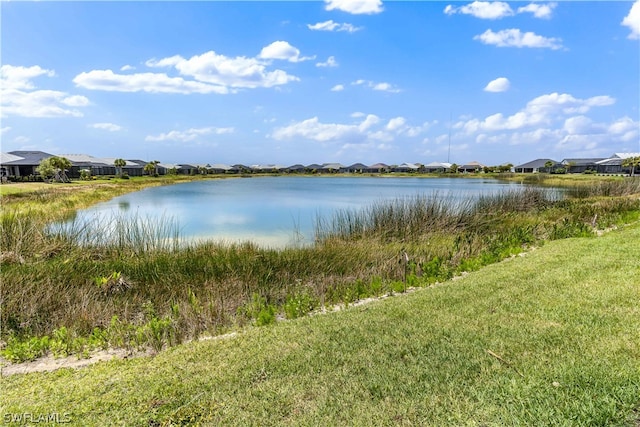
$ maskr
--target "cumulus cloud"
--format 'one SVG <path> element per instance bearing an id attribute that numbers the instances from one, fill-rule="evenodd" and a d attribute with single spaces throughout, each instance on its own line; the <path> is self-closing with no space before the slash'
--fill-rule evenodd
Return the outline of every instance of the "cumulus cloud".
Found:
<path id="1" fill-rule="evenodd" d="M 507 3 L 498 1 L 491 2 L 475 1 L 472 3 L 458 7 L 454 7 L 449 5 L 444 9 L 444 13 L 450 15 L 458 13 L 471 15 L 481 19 L 499 19 L 515 14 L 511 8 Z"/>
<path id="2" fill-rule="evenodd" d="M 599 107 L 611 105 L 616 102 L 614 98 L 607 96 L 596 96 L 585 99 L 576 98 L 569 94 L 552 93 L 537 97 L 527 103 L 525 108 L 509 116 L 498 113 L 489 116 L 482 120 L 474 118 L 466 121 L 461 121 L 455 124 L 454 128 L 459 129 L 465 134 L 469 135 L 480 132 L 507 130 L 517 130 L 533 126 L 549 125 L 560 117 L 577 114 L 584 114 L 588 112 L 594 107 Z M 576 120 L 568 124 L 574 127 L 580 123 Z"/>
<path id="3" fill-rule="evenodd" d="M 552 15 L 553 11 L 557 6 L 557 3 L 553 2 L 546 4 L 534 3 L 530 3 L 529 5 L 521 7 L 517 9 L 517 13 L 532 13 L 534 17 L 544 19 L 550 19 Z"/>
<path id="4" fill-rule="evenodd" d="M 187 142 L 195 140 L 204 135 L 216 134 L 215 135 L 234 133 L 235 129 L 231 127 L 221 128 L 208 127 L 204 128 L 192 128 L 185 131 L 180 131 L 174 130 L 154 136 L 155 135 L 148 135 L 145 139 L 145 141 L 157 142 L 160 141 L 174 141 Z"/>
<path id="5" fill-rule="evenodd" d="M 464 14 L 473 16 L 480 19 L 486 19 L 493 20 L 500 19 L 522 13 L 531 13 L 534 17 L 546 19 L 550 18 L 553 10 L 557 5 L 556 3 L 550 3 L 546 4 L 534 3 L 518 8 L 516 12 L 505 2 L 495 1 L 491 2 L 481 1 L 474 1 L 474 2 L 463 6 L 455 7 L 451 5 L 447 5 L 443 12 L 448 15 L 459 14 Z"/>
<path id="6" fill-rule="evenodd" d="M 484 89 L 484 91 L 491 92 L 503 92 L 507 91 L 510 87 L 510 81 L 505 77 L 500 77 L 488 83 Z"/>
<path id="7" fill-rule="evenodd" d="M 325 9 L 329 11 L 334 10 L 338 10 L 353 14 L 376 14 L 383 11 L 382 0 L 325 0 Z"/>
<path id="8" fill-rule="evenodd" d="M 553 50 L 557 50 L 563 48 L 561 39 L 557 38 L 549 38 L 538 35 L 532 32 L 522 32 L 518 29 L 507 29 L 495 32 L 490 29 L 480 35 L 474 36 L 474 40 L 478 40 L 487 45 L 494 45 L 500 47 L 515 47 L 520 48 L 524 47 L 533 48 L 549 48 Z"/>
<path id="9" fill-rule="evenodd" d="M 189 94 L 195 93 L 204 94 L 214 93 L 219 94 L 235 93 L 240 89 L 268 88 L 283 85 L 300 79 L 279 69 L 269 70 L 271 59 L 283 59 L 294 62 L 310 59 L 300 57 L 298 50 L 286 42 L 275 42 L 261 50 L 261 57 L 251 58 L 241 56 L 232 58 L 210 51 L 186 59 L 179 55 L 158 59 L 151 59 L 145 62 L 146 66 L 152 68 L 166 68 L 175 69 L 181 76 L 171 76 L 166 73 L 148 72 L 129 74 L 119 74 L 109 70 L 96 70 L 80 73 L 73 80 L 76 85 L 87 89 L 108 91 Z"/>
<path id="10" fill-rule="evenodd" d="M 42 76 L 55 77 L 55 71 L 44 69 L 39 66 L 34 66 L 28 67 L 7 65 L 3 65 L 0 69 L 0 77 L 3 89 L 10 89 L 19 90 L 34 89 L 35 86 L 31 80 L 37 77 Z"/>
<path id="11" fill-rule="evenodd" d="M 6 127 L 4 127 L 0 128 L 0 134 L 3 134 L 11 130 L 12 128 L 8 126 Z"/>
<path id="12" fill-rule="evenodd" d="M 640 39 L 640 0 L 636 0 L 632 6 L 628 14 L 620 24 L 629 28 L 631 32 L 628 36 L 629 39 L 633 39 L 635 40 Z"/>
<path id="13" fill-rule="evenodd" d="M 389 146 L 385 144 L 392 142 L 398 137 L 409 138 L 417 136 L 427 130 L 431 124 L 427 122 L 417 126 L 412 126 L 406 118 L 400 116 L 392 118 L 385 123 L 376 115 L 357 112 L 351 114 L 354 123 L 324 123 L 315 117 L 275 129 L 270 136 L 277 140 L 288 140 L 302 138 L 323 143 L 332 143 L 355 144 L 361 147 L 367 146 L 380 148 L 380 144 Z"/>
<path id="14" fill-rule="evenodd" d="M 35 118 L 54 117 L 81 117 L 84 113 L 72 107 L 84 107 L 91 104 L 86 97 L 78 95 L 71 95 L 65 92 L 53 90 L 37 89 L 32 80 L 41 76 L 54 77 L 56 73 L 52 70 L 47 70 L 37 66 L 25 67 L 21 66 L 3 65 L 0 69 L 0 92 L 2 117 L 13 116 L 18 116 Z"/>
<path id="15" fill-rule="evenodd" d="M 87 126 L 92 128 L 106 130 L 112 132 L 122 130 L 122 127 L 118 125 L 111 123 L 94 123 Z"/>
<path id="16" fill-rule="evenodd" d="M 350 83 L 353 85 L 358 86 L 362 85 L 370 88 L 377 91 L 383 91 L 393 93 L 398 93 L 402 91 L 390 83 L 385 82 L 381 82 L 377 83 L 369 80 L 360 79 Z"/>
<path id="17" fill-rule="evenodd" d="M 589 118 L 583 115 L 571 117 L 566 119 L 564 123 L 563 128 L 567 133 L 572 134 L 584 134 L 589 133 L 592 129 L 593 121 Z"/>
<path id="18" fill-rule="evenodd" d="M 330 56 L 327 60 L 328 61 L 324 62 L 316 63 L 316 66 L 319 67 L 337 67 L 338 65 L 337 61 L 336 61 L 334 56 Z"/>
<path id="19" fill-rule="evenodd" d="M 135 67 L 130 65 L 125 65 L 120 68 L 120 71 L 128 71 L 135 70 Z"/>
<path id="20" fill-rule="evenodd" d="M 331 88 L 331 91 L 337 92 L 339 91 L 343 91 L 345 89 L 343 84 L 337 84 Z"/>
<path id="21" fill-rule="evenodd" d="M 362 27 L 357 27 L 349 23 L 338 23 L 331 20 L 327 20 L 329 21 L 319 22 L 315 24 L 307 24 L 307 26 L 310 30 L 319 31 L 330 31 L 347 32 L 352 33 L 358 31 L 362 29 Z"/>
<path id="22" fill-rule="evenodd" d="M 256 58 L 239 57 L 231 58 L 210 51 L 200 55 L 194 55 L 188 60 L 178 56 L 169 57 L 156 61 L 147 61 L 147 65 L 153 67 L 175 67 L 182 75 L 191 77 L 200 82 L 216 85 L 226 88 L 246 88 L 271 87 L 286 84 L 300 79 L 281 70 L 267 71 L 268 64 Z M 274 49 L 268 49 L 267 53 L 276 53 Z"/>
<path id="23" fill-rule="evenodd" d="M 360 126 L 365 126 L 363 121 L 361 125 L 353 125 L 330 123 L 321 123 L 317 116 L 285 127 L 277 128 L 270 136 L 277 140 L 291 139 L 296 137 L 300 137 L 320 142 L 338 141 L 344 139 L 362 139 L 363 135 L 363 130 Z"/>
<path id="24" fill-rule="evenodd" d="M 261 50 L 259 57 L 263 59 L 270 59 L 285 60 L 291 62 L 299 62 L 311 59 L 314 57 L 300 57 L 300 50 L 291 45 L 285 41 L 275 41 Z"/>
<path id="25" fill-rule="evenodd" d="M 640 135 L 640 122 L 635 121 L 627 116 L 619 119 L 609 125 L 607 131 L 609 133 L 618 137 L 625 142 L 637 141 Z"/>

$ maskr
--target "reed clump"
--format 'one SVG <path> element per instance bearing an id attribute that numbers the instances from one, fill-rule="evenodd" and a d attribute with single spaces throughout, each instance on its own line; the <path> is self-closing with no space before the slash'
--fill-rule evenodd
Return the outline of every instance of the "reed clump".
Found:
<path id="1" fill-rule="evenodd" d="M 17 203 L 2 210 L 2 334 L 5 356 L 17 362 L 52 350 L 56 332 L 64 328 L 67 348 L 83 350 L 101 346 L 150 347 L 154 350 L 205 334 L 217 334 L 248 323 L 268 324 L 279 316 L 294 318 L 316 309 L 337 304 L 349 304 L 362 298 L 404 291 L 408 286 L 425 286 L 509 257 L 550 239 L 593 235 L 593 230 L 640 219 L 640 189 L 627 182 L 585 198 L 583 193 L 562 197 L 550 189 L 529 188 L 459 201 L 441 195 L 423 196 L 376 203 L 364 209 L 340 211 L 330 218 L 318 219 L 314 245 L 271 250 L 251 243 L 233 244 L 206 242 L 187 244 L 179 243 L 179 232 L 169 216 L 154 224 L 145 217 L 128 222 L 118 217 L 101 225 L 99 233 L 85 223 L 76 222 L 68 229 L 55 229 L 46 215 L 34 214 Z M 622 195 L 602 197 L 602 192 Z"/>

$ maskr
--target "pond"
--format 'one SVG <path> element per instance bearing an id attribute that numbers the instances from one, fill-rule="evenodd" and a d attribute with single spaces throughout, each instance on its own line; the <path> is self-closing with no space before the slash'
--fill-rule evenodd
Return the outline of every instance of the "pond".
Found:
<path id="1" fill-rule="evenodd" d="M 314 227 L 318 218 L 330 218 L 336 211 L 361 208 L 386 200 L 436 194 L 449 200 L 458 201 L 481 194 L 494 193 L 519 187 L 521 184 L 486 179 L 468 178 L 354 177 L 253 177 L 197 181 L 166 186 L 149 188 L 124 195 L 77 212 L 73 219 L 62 225 L 94 235 L 104 234 L 104 229 L 91 229 L 109 224 L 127 227 L 134 221 L 142 221 L 148 224 L 159 223 L 164 225 L 151 229 L 150 234 L 179 235 L 180 241 L 216 240 L 230 243 L 250 241 L 262 246 L 280 248 L 292 245 L 303 245 L 313 242 Z"/>

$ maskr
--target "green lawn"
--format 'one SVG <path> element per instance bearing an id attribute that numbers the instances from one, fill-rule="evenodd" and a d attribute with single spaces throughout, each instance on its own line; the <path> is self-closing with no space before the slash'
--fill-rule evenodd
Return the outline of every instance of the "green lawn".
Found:
<path id="1" fill-rule="evenodd" d="M 249 328 L 234 338 L 193 343 L 172 348 L 154 357 L 106 362 L 83 369 L 5 377 L 1 379 L 1 415 L 6 423 L 10 414 L 59 414 L 70 419 L 72 425 L 92 426 L 115 425 L 315 425 L 482 425 L 571 426 L 640 425 L 640 226 L 636 225 L 598 237 L 552 241 L 522 257 L 516 257 L 438 286 L 325 315 L 307 317 L 270 326 Z"/>

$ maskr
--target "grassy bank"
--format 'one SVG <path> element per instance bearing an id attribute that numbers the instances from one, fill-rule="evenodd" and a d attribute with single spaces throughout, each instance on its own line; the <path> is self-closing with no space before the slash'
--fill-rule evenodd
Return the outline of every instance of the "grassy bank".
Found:
<path id="1" fill-rule="evenodd" d="M 596 190 L 580 197 L 554 201 L 549 192 L 531 189 L 488 196 L 454 207 L 437 197 L 390 201 L 361 211 L 345 211 L 318 223 L 318 241 L 311 247 L 268 250 L 251 244 L 231 245 L 208 243 L 179 248 L 167 245 L 149 226 L 138 233 L 136 224 L 122 224 L 125 237 L 110 245 L 80 245 L 70 237 L 46 231 L 46 209 L 33 214 L 29 204 L 43 205 L 55 212 L 87 201 L 73 192 L 66 196 L 43 193 L 3 207 L 2 222 L 2 339 L 7 343 L 1 354 L 14 362 L 34 359 L 50 351 L 57 355 L 82 354 L 94 348 L 115 347 L 161 349 L 204 334 L 216 334 L 251 323 L 260 325 L 273 323 L 278 315 L 294 319 L 320 307 L 353 302 L 362 298 L 404 291 L 409 286 L 425 286 L 447 280 L 464 271 L 473 271 L 547 241 L 576 236 L 593 236 L 594 230 L 640 220 L 639 180 L 626 180 L 619 183 L 614 197 L 610 188 L 604 198 Z"/>
<path id="2" fill-rule="evenodd" d="M 443 285 L 322 316 L 306 317 L 265 327 L 245 329 L 239 336 L 216 341 L 204 341 L 175 347 L 154 357 L 104 363 L 83 370 L 11 376 L 2 380 L 2 416 L 57 414 L 75 425 L 191 425 L 438 425 L 635 426 L 639 421 L 640 397 L 640 324 L 638 279 L 640 252 L 640 227 L 635 225 L 594 238 L 573 238 L 551 242 L 523 256 L 489 266 Z"/>

